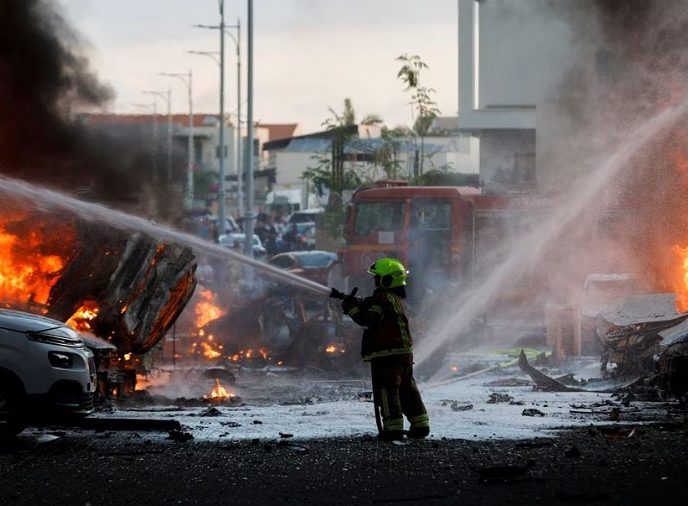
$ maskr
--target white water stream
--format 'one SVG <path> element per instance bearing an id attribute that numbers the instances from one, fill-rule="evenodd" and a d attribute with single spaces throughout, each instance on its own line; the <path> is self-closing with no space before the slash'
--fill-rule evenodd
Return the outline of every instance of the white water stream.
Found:
<path id="1" fill-rule="evenodd" d="M 566 204 L 552 210 L 551 214 L 536 227 L 513 243 L 506 258 L 464 297 L 450 295 L 447 299 L 455 301 L 440 314 L 447 316 L 436 318 L 423 340 L 415 347 L 415 363 L 422 363 L 432 357 L 439 348 L 452 342 L 483 312 L 492 298 L 513 279 L 544 261 L 543 254 L 559 237 L 563 228 L 581 216 L 588 207 L 595 203 L 601 192 L 646 145 L 659 134 L 671 127 L 688 112 L 688 102 L 682 104 L 664 111 L 629 133 L 622 146 L 600 165 L 599 169 L 588 175 L 581 186 L 573 186 L 562 201 Z"/>
<path id="2" fill-rule="evenodd" d="M 203 252 L 210 255 L 228 259 L 250 267 L 284 283 L 300 287 L 325 296 L 329 294 L 330 289 L 322 285 L 253 259 L 198 237 L 156 224 L 136 216 L 109 208 L 99 204 L 82 201 L 62 193 L 5 176 L 0 176 L 0 193 L 5 193 L 14 198 L 22 198 L 29 202 L 33 202 L 36 209 L 49 211 L 56 210 L 68 211 L 86 221 L 101 223 L 120 230 L 144 232 L 154 237 L 160 238 L 189 246 L 196 252 Z"/>

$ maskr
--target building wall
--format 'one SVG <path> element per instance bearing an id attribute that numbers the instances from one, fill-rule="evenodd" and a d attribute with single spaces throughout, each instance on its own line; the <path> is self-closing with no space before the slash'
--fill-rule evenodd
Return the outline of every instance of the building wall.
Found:
<path id="1" fill-rule="evenodd" d="M 487 130 L 482 133 L 480 140 L 480 177 L 485 191 L 493 193 L 503 193 L 509 191 L 526 191 L 535 189 L 537 180 L 535 158 L 536 160 L 535 130 Z"/>
<path id="2" fill-rule="evenodd" d="M 480 135 L 480 166 L 481 180 L 489 183 L 508 175 L 524 174 L 537 169 L 536 161 L 544 160 L 547 156 L 540 156 L 535 131 L 542 116 L 536 112 L 541 103 L 554 101 L 573 41 L 573 34 L 565 19 L 553 9 L 551 0 L 459 0 L 459 127 Z M 574 0 L 557 0 L 572 5 Z M 581 2 L 581 8 L 587 8 L 587 2 Z"/>

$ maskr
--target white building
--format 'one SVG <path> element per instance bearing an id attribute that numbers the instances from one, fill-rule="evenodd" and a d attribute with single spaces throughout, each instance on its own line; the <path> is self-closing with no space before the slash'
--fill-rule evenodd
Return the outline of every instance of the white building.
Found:
<path id="1" fill-rule="evenodd" d="M 537 128 L 560 81 L 562 71 L 565 67 L 571 35 L 569 27 L 563 19 L 552 15 L 549 0 L 459 0 L 459 128 L 478 136 L 480 140 L 480 175 L 486 189 L 498 192 L 531 190 L 535 188 L 539 178 L 538 165 L 548 131 Z"/>

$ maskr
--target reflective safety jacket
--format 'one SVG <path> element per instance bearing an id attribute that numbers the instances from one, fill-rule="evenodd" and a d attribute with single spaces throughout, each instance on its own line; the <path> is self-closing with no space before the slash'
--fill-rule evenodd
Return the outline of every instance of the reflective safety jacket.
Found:
<path id="1" fill-rule="evenodd" d="M 358 325 L 365 327 L 362 340 L 361 354 L 365 362 L 376 358 L 397 355 L 412 354 L 413 350 L 412 340 L 405 311 L 400 297 L 392 292 L 378 288 L 373 292 L 372 296 L 362 299 L 356 299 L 347 304 L 344 312 L 350 316 Z"/>

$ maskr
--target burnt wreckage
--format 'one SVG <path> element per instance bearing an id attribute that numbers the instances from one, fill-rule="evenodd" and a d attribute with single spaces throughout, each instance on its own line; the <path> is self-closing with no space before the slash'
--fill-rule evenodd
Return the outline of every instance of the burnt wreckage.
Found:
<path id="1" fill-rule="evenodd" d="M 688 313 L 677 313 L 674 294 L 649 294 L 628 296 L 608 306 L 606 310 L 593 315 L 583 313 L 584 319 L 587 315 L 587 335 L 600 351 L 602 377 L 617 379 L 625 383 L 622 387 L 609 390 L 632 398 L 653 398 L 660 399 L 675 398 L 684 403 L 688 400 Z M 569 385 L 547 376 L 530 365 L 522 353 L 518 362 L 522 370 L 531 376 L 539 388 L 550 391 L 572 391 L 595 390 L 587 385 Z"/>
<path id="2" fill-rule="evenodd" d="M 9 246 L 1 251 L 5 281 L 0 286 L 0 299 L 5 306 L 47 316 L 66 323 L 82 332 L 86 344 L 94 353 L 99 374 L 99 391 L 103 396 L 135 388 L 136 371 L 122 358 L 128 354 L 142 354 L 151 350 L 167 333 L 190 300 L 196 286 L 196 258 L 191 248 L 158 239 L 141 232 L 132 233 L 77 219 L 69 215 L 49 215 L 19 209 L 3 214 L 0 221 L 0 232 Z"/>

